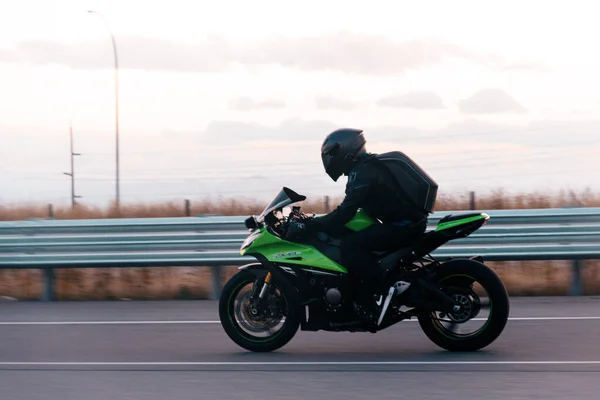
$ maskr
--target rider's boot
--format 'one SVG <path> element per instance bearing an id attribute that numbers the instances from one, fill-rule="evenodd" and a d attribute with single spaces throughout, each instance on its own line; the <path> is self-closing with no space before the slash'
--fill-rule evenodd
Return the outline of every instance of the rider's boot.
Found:
<path id="1" fill-rule="evenodd" d="M 383 299 L 383 295 L 376 295 L 362 287 L 357 290 L 354 303 L 354 308 L 357 315 L 360 320 L 368 325 L 375 325 L 376 319 L 380 312 L 381 306 Z"/>

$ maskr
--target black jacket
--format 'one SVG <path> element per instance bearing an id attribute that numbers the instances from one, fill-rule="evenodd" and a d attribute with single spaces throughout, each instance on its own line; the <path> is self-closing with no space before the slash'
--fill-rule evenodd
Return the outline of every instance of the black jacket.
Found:
<path id="1" fill-rule="evenodd" d="M 398 191 L 393 177 L 389 176 L 375 158 L 375 154 L 364 154 L 349 172 L 344 201 L 333 211 L 325 216 L 313 219 L 307 226 L 312 230 L 327 231 L 341 228 L 353 218 L 359 208 L 363 210 L 373 218 L 378 219 L 385 224 L 390 224 L 395 222 L 406 221 L 416 222 L 427 218 L 427 214 L 419 210 L 408 199 L 402 198 Z"/>

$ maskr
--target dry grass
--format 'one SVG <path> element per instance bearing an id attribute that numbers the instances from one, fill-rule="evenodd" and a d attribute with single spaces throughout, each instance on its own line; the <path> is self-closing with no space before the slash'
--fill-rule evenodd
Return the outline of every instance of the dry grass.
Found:
<path id="1" fill-rule="evenodd" d="M 210 268 L 200 267 L 174 268 L 72 269 L 56 270 L 56 294 L 58 299 L 66 300 L 151 299 L 206 298 L 210 292 Z M 490 264 L 502 277 L 511 295 L 568 295 L 572 278 L 569 262 L 504 262 Z M 535 193 L 511 195 L 500 190 L 484 195 L 477 195 L 476 209 L 517 209 L 579 206 L 588 207 L 600 207 L 600 196 L 588 190 L 578 193 L 570 191 L 561 191 L 555 194 Z M 53 210 L 54 218 L 61 219 L 182 217 L 186 215 L 185 202 L 124 204 L 119 212 L 113 205 L 105 208 L 91 207 L 82 204 L 72 209 L 68 207 Z M 0 270 L 0 295 L 31 300 L 40 298 L 42 291 L 42 274 L 36 270 Z M 216 199 L 191 202 L 191 215 L 209 214 L 228 215 L 249 215 L 259 213 L 265 207 L 264 203 L 251 200 Z M 49 218 L 48 205 L 0 205 L 0 220 L 23 220 L 33 218 Z M 583 264 L 583 278 L 585 294 L 594 295 L 600 294 L 600 263 L 589 261 Z M 469 195 L 453 196 L 440 194 L 436 207 L 437 211 L 456 210 L 465 210 L 469 208 Z M 312 200 L 301 204 L 305 211 L 320 213 L 325 212 L 324 202 Z M 235 273 L 235 268 L 228 267 L 223 280 Z M 335 207 L 342 199 L 332 199 L 331 208 Z"/>
<path id="2" fill-rule="evenodd" d="M 113 204 L 104 208 L 88 206 L 84 204 L 79 204 L 74 207 L 69 206 L 63 207 L 51 207 L 47 205 L 0 205 L 0 221 L 13 221 L 40 218 L 47 218 L 51 216 L 56 219 L 94 219 L 117 218 L 147 218 L 170 217 L 181 217 L 186 216 L 185 201 L 179 203 L 172 202 L 162 203 L 148 203 L 122 204 L 119 211 Z M 190 215 L 250 215 L 259 213 L 265 208 L 266 203 L 253 200 L 243 200 L 224 199 L 212 201 L 203 200 L 190 203 Z M 325 211 L 324 203 L 312 200 L 302 203 L 303 209 L 312 212 L 320 213 Z"/>
<path id="3" fill-rule="evenodd" d="M 490 193 L 477 195 L 476 204 L 476 209 L 518 209 L 568 207 L 572 206 L 595 207 L 600 206 L 600 195 L 587 190 L 578 193 L 573 191 L 559 191 L 555 193 L 542 193 L 508 194 L 501 190 L 497 190 Z M 119 211 L 113 204 L 104 208 L 88 206 L 84 204 L 80 204 L 73 208 L 69 206 L 53 208 L 52 212 L 54 219 L 82 219 L 127 218 L 180 217 L 186 215 L 185 201 L 178 202 L 122 204 Z M 220 199 L 210 200 L 204 199 L 190 202 L 191 215 L 211 214 L 226 215 L 249 215 L 259 213 L 265 207 L 265 203 L 250 199 Z M 50 214 L 49 205 L 31 204 L 0 205 L 0 221 L 17 220 L 22 220 L 34 218 L 48 218 Z M 469 195 L 448 195 L 440 193 L 436 206 L 436 211 L 457 210 L 465 210 L 469 208 Z M 326 211 L 324 201 L 312 199 L 301 203 L 302 209 L 308 212 L 322 213 Z M 342 197 L 330 201 L 331 208 L 338 206 Z"/>

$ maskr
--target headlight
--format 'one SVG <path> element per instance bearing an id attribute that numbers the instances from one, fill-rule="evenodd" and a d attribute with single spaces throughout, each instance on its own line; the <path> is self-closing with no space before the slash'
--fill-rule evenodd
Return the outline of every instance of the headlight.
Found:
<path id="1" fill-rule="evenodd" d="M 247 248 L 259 237 L 260 233 L 256 232 L 247 237 L 242 244 L 241 249 L 242 250 L 243 250 Z"/>

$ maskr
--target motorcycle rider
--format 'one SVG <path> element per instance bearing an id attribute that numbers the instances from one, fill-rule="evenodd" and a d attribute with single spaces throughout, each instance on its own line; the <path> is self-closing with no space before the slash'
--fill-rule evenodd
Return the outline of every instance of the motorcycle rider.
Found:
<path id="1" fill-rule="evenodd" d="M 358 304 L 366 308 L 369 320 L 379 314 L 381 319 L 394 292 L 386 284 L 383 270 L 377 266 L 370 252 L 390 250 L 405 246 L 424 232 L 426 228 L 428 215 L 403 197 L 394 179 L 377 158 L 375 154 L 366 152 L 366 141 L 362 130 L 346 128 L 336 130 L 327 135 L 321 147 L 321 157 L 325 171 L 335 183 L 341 175 L 348 176 L 344 200 L 335 210 L 324 216 L 307 220 L 293 227 L 290 236 L 303 236 L 311 232 L 332 232 L 340 229 L 353 218 L 359 208 L 382 223 L 369 226 L 364 230 L 350 234 L 341 241 L 342 263 L 350 272 L 363 281 L 362 285 L 358 285 L 356 296 Z M 387 298 L 382 310 L 380 310 L 383 297 L 387 291 Z M 376 302 L 375 297 L 381 299 Z"/>

